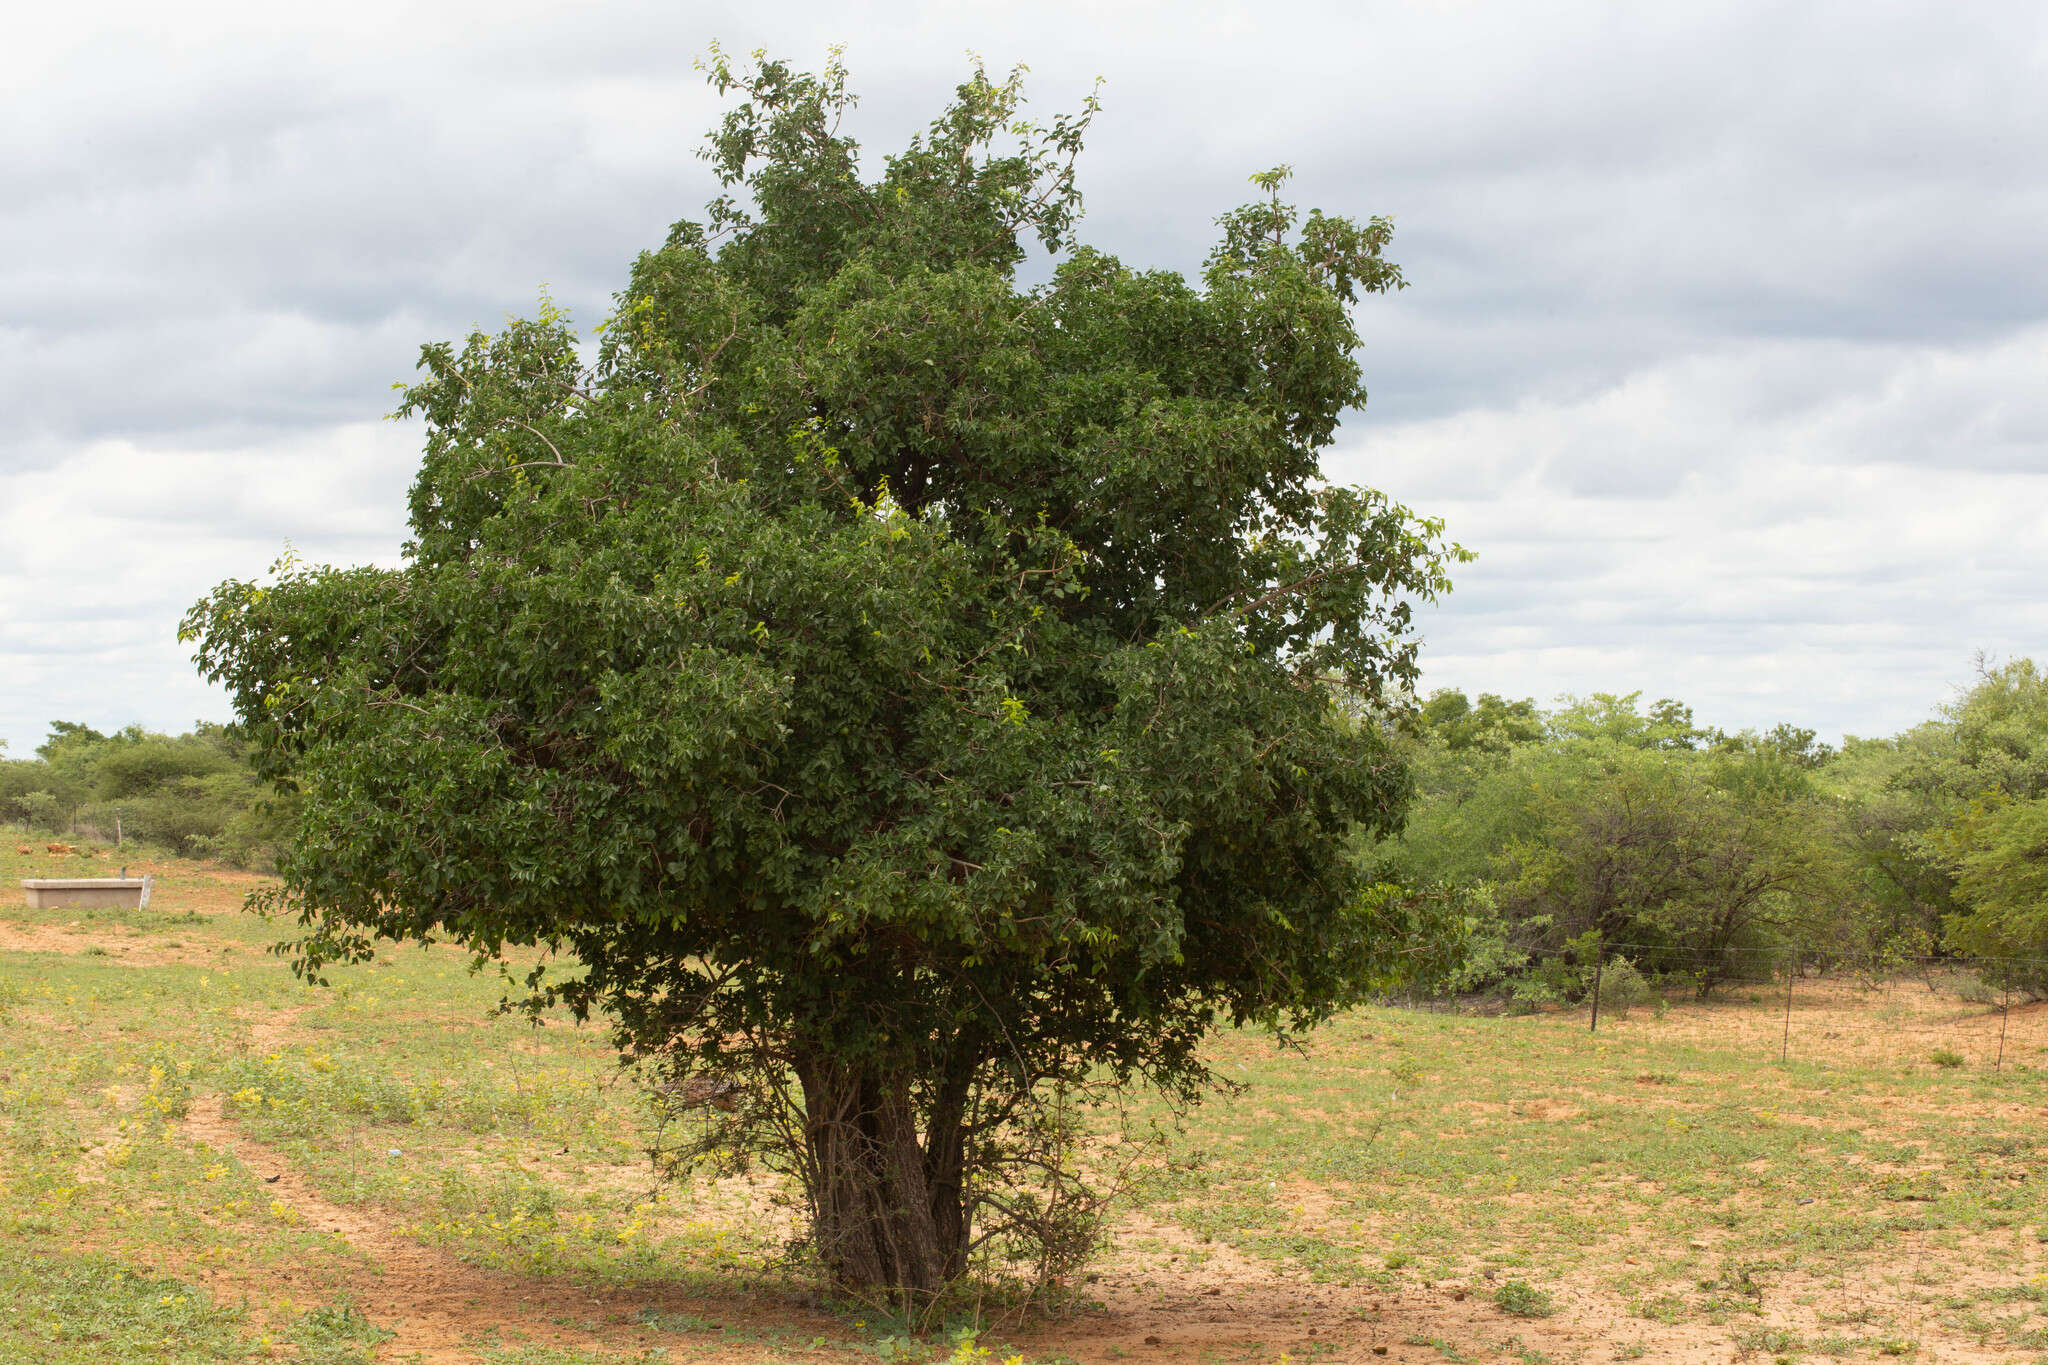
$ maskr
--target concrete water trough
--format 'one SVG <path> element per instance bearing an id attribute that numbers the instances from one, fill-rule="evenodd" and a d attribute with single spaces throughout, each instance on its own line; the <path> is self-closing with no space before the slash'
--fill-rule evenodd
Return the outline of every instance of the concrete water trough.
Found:
<path id="1" fill-rule="evenodd" d="M 29 909 L 73 906 L 88 907 L 142 908 L 148 905 L 153 882 L 153 875 L 139 878 L 64 878 L 22 879 Z"/>

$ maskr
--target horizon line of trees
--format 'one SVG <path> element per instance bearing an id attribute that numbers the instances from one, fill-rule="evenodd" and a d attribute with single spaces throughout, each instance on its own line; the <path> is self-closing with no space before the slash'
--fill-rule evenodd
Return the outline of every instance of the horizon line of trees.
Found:
<path id="1" fill-rule="evenodd" d="M 57 720 L 33 758 L 8 759 L 0 746 L 0 820 L 22 830 L 106 844 L 131 841 L 183 857 L 214 859 L 241 868 L 272 870 L 288 825 L 287 798 L 255 774 L 245 737 L 237 726 L 201 721 L 188 733 L 172 736 L 132 725 L 107 734 L 78 722 Z"/>
<path id="2" fill-rule="evenodd" d="M 1946 956 L 1988 959 L 1987 981 L 2048 995 L 2048 674 L 2024 657 L 1994 667 L 1979 660 L 1976 682 L 1925 722 L 1888 738 L 1848 737 L 1838 749 L 1796 725 L 1732 732 L 1698 724 L 1689 705 L 1667 697 L 1644 707 L 1641 693 L 1564 696 L 1555 707 L 1444 688 L 1422 701 L 1402 731 L 1417 791 L 1404 831 L 1363 848 L 1385 880 L 1438 890 L 1461 903 L 1469 936 L 1466 963 L 1446 988 L 1462 994 L 1489 990 L 1526 1003 L 1581 997 L 1599 960 L 1708 991 L 1724 982 L 1807 965 L 1881 967 Z"/>
<path id="3" fill-rule="evenodd" d="M 1704 990 L 1775 971 L 1796 957 L 1815 965 L 1885 966 L 1948 956 L 1993 959 L 1989 980 L 2048 995 L 2048 674 L 2028 658 L 1980 667 L 1974 684 L 1924 722 L 1888 738 L 1847 737 L 1838 748 L 1791 724 L 1733 732 L 1701 724 L 1682 700 L 1600 692 L 1562 696 L 1554 706 L 1449 688 L 1432 692 L 1394 729 L 1414 773 L 1415 797 L 1404 829 L 1362 846 L 1381 880 L 1450 896 L 1464 913 L 1466 961 L 1443 988 L 1531 1002 L 1578 999 L 1598 958 Z M 202 721 L 180 736 L 55 721 L 32 759 L 0 759 L 0 820 L 30 831 L 112 844 L 117 834 L 180 855 L 268 871 L 287 833 L 290 796 L 257 777 L 239 727 Z"/>

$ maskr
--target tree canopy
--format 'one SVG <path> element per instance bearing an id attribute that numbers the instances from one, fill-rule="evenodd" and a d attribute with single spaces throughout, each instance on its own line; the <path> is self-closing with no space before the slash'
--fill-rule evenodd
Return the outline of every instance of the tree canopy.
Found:
<path id="1" fill-rule="evenodd" d="M 1948 939 L 1960 949 L 2014 960 L 2003 976 L 2039 992 L 2048 992 L 2048 675 L 2033 660 L 2021 658 L 1996 667 L 1980 663 L 1978 680 L 1900 760 L 1893 782 L 1938 816 L 1939 822 L 1915 832 L 1911 847 L 1952 879 L 1952 898 L 1947 919 Z"/>
<path id="2" fill-rule="evenodd" d="M 708 159 L 729 192 L 636 261 L 588 369 L 568 320 L 552 306 L 497 333 L 428 347 L 401 408 L 428 432 L 399 569 L 280 567 L 272 583 L 223 583 L 186 620 L 205 674 L 226 684 L 269 773 L 301 797 L 278 900 L 302 915 L 301 967 L 366 956 L 381 939 L 450 938 L 488 957 L 516 944 L 560 950 L 581 966 L 531 979 L 535 999 L 609 1017 L 623 1047 L 691 1085 L 715 1083 L 739 1126 L 803 1178 L 818 1255 L 842 1288 L 925 1294 L 957 1275 L 984 1239 L 1043 1224 L 1051 1194 L 1019 1194 L 1003 1167 L 1046 1133 L 1040 1097 L 1108 1076 L 1193 1097 L 1209 1080 L 1197 1044 L 1220 1021 L 1305 1025 L 1439 945 L 1413 904 L 1368 883 L 1345 851 L 1349 835 L 1397 826 L 1410 782 L 1375 713 L 1396 704 L 1417 673 L 1410 604 L 1444 591 L 1456 546 L 1379 492 L 1327 483 L 1318 463 L 1346 411 L 1365 402 L 1350 307 L 1401 285 L 1387 223 L 1300 213 L 1280 199 L 1284 170 L 1257 177 L 1262 197 L 1228 214 L 1200 278 L 1133 267 L 1078 242 L 1074 165 L 1095 106 L 1042 124 L 1021 117 L 1021 82 L 973 74 L 928 129 L 868 180 L 840 120 L 853 101 L 837 62 L 812 75 L 764 57 L 744 71 L 718 54 L 710 79 L 740 100 L 709 137 Z M 1032 238 L 1056 262 L 1043 285 L 1018 280 Z"/>

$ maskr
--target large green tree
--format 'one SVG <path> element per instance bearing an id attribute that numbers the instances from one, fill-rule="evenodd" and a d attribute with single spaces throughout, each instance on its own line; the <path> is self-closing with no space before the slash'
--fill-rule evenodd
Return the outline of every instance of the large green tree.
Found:
<path id="1" fill-rule="evenodd" d="M 1945 822 L 1924 834 L 1918 847 L 1954 879 L 1955 905 L 1947 920 L 1949 946 L 2006 960 L 1993 974 L 2048 995 L 2048 674 L 2031 659 L 2021 658 L 1996 666 L 1980 662 L 1979 679 L 1962 698 L 1944 709 L 1943 721 L 1895 779 L 1898 785 L 1922 795 L 1945 812 Z"/>
<path id="2" fill-rule="evenodd" d="M 1438 692 L 1421 706 L 1410 755 L 1419 786 L 1416 807 L 1401 833 L 1370 850 L 1398 881 L 1460 892 L 1472 909 L 1472 942 L 1453 987 L 1514 986 L 1533 964 L 1532 989 L 1570 988 L 1597 953 L 1621 951 L 1647 970 L 1690 973 L 1703 989 L 1797 951 L 1855 957 L 1872 947 L 1869 918 L 1855 912 L 1855 866 L 1843 844 L 1841 804 L 1822 789 L 1817 775 L 1831 756 L 1810 731 L 1787 725 L 1732 734 L 1695 724 L 1690 706 L 1665 698 L 1643 710 L 1639 693 L 1565 697 L 1553 711 L 1484 695 L 1476 708 L 1455 692 Z"/>
<path id="3" fill-rule="evenodd" d="M 1043 1097 L 1108 1077 L 1192 1097 L 1209 1081 L 1197 1045 L 1219 1022 L 1311 1023 L 1433 942 L 1410 903 L 1367 886 L 1345 851 L 1348 837 L 1398 823 L 1410 780 L 1373 717 L 1408 691 L 1417 670 L 1409 604 L 1442 591 L 1455 546 L 1380 493 L 1326 483 L 1318 463 L 1345 412 L 1364 402 L 1350 306 L 1400 285 L 1386 223 L 1295 213 L 1268 174 L 1260 201 L 1228 214 L 1200 279 L 1132 268 L 1077 241 L 1074 163 L 1092 109 L 1042 125 L 1019 118 L 1019 83 L 973 76 L 925 133 L 866 180 L 839 119 L 852 101 L 837 63 L 814 75 L 765 59 L 743 72 L 719 57 L 711 78 L 740 100 L 710 137 L 709 159 L 730 192 L 635 263 L 590 369 L 557 311 L 426 351 L 402 408 L 428 430 L 402 568 L 282 569 L 271 584 L 224 583 L 186 621 L 206 675 L 226 683 L 266 767 L 302 795 L 280 896 L 303 915 L 302 966 L 366 956 L 378 939 L 448 937 L 488 957 L 516 944 L 559 949 L 580 967 L 534 978 L 535 997 L 609 1017 L 624 1050 L 667 1071 L 672 1095 L 716 1098 L 803 1182 L 820 1260 L 843 1289 L 915 1297 L 943 1287 L 987 1236 L 1046 1229 L 1047 1195 L 1020 1188 L 1016 1169 L 1056 1127 Z M 1032 237 L 1054 261 L 1046 284 L 1019 284 Z"/>

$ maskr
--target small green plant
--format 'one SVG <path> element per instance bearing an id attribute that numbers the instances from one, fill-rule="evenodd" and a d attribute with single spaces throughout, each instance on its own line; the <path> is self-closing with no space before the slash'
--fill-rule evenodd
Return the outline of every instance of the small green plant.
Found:
<path id="1" fill-rule="evenodd" d="M 1952 1050 L 1945 1048 L 1939 1048 L 1930 1054 L 1930 1059 L 1935 1065 L 1944 1069 L 1953 1069 L 1962 1067 L 1965 1063 L 1965 1058 Z"/>
<path id="2" fill-rule="evenodd" d="M 1724 1264 L 1717 1278 L 1700 1280 L 1700 1289 L 1708 1291 L 1719 1290 L 1748 1299 L 1761 1301 L 1765 1288 L 1755 1277 L 1755 1271 L 1760 1267 L 1751 1264 L 1729 1261 Z"/>
<path id="3" fill-rule="evenodd" d="M 1527 1318 L 1544 1318 L 1554 1315 L 1556 1308 L 1552 1296 L 1546 1291 L 1537 1288 L 1520 1279 L 1509 1279 L 1499 1287 L 1494 1296 L 1495 1305 L 1511 1315 Z"/>
<path id="4" fill-rule="evenodd" d="M 193 1070 L 192 1062 L 177 1057 L 176 1050 L 161 1044 L 150 1049 L 145 1058 L 145 1080 L 143 1100 L 146 1109 L 163 1119 L 181 1119 L 188 1113 L 192 1094 L 190 1080 Z"/>
<path id="5" fill-rule="evenodd" d="M 296 1358 L 303 1362 L 316 1362 L 321 1365 L 367 1365 L 371 1359 L 370 1350 L 394 1334 L 371 1322 L 363 1312 L 352 1303 L 344 1301 L 335 1304 L 317 1306 L 302 1316 L 292 1327 L 289 1335 L 299 1349 Z"/>
<path id="6" fill-rule="evenodd" d="M 1806 1344 L 1796 1333 L 1783 1329 L 1764 1329 L 1735 1333 L 1737 1347 L 1745 1354 L 1762 1353 L 1770 1355 L 1775 1359 L 1785 1359 L 1806 1349 Z"/>

